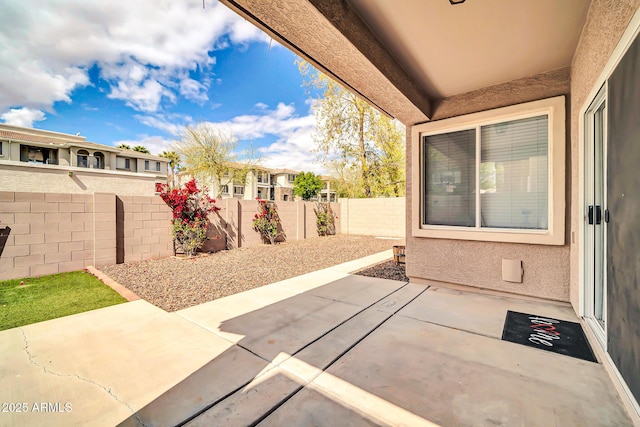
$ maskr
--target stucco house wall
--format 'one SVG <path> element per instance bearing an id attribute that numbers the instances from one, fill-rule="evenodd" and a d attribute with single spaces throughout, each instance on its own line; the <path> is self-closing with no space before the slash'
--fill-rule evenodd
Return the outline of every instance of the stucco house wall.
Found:
<path id="1" fill-rule="evenodd" d="M 411 164 L 411 157 L 417 152 L 416 141 L 412 140 L 412 128 L 407 126 L 407 275 L 412 281 L 467 286 L 562 301 L 569 301 L 569 247 L 567 243 L 561 246 L 554 246 L 416 237 L 412 236 L 411 224 L 412 198 L 412 185 L 419 185 Z M 569 71 L 565 69 L 514 81 L 446 99 L 441 102 L 434 112 L 435 118 L 440 119 L 562 95 L 569 95 Z M 502 259 L 522 260 L 524 271 L 522 284 L 502 281 Z M 570 138 L 566 136 L 567 151 Z M 566 205 L 569 206 L 569 190 Z M 567 180 L 565 189 L 571 185 Z M 569 117 L 567 113 L 567 130 Z"/>
<path id="2" fill-rule="evenodd" d="M 166 182 L 166 177 L 159 178 L 154 174 L 140 174 L 81 168 L 65 169 L 60 167 L 45 165 L 31 165 L 27 163 L 4 162 L 0 161 L 0 179 L 3 191 L 22 192 L 42 192 L 80 194 L 89 194 L 95 192 L 102 192 L 129 195 L 150 196 L 154 195 L 156 182 Z"/>

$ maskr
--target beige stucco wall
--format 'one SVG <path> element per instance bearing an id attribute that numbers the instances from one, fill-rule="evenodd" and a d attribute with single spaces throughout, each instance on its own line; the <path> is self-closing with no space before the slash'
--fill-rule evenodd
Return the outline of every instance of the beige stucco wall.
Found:
<path id="1" fill-rule="evenodd" d="M 341 225 L 340 232 L 344 234 L 367 235 L 390 237 L 405 237 L 406 222 L 405 215 L 406 199 L 403 197 L 393 198 L 353 199 L 339 199 Z"/>
<path id="2" fill-rule="evenodd" d="M 0 190 L 16 192 L 41 192 L 79 194 L 84 193 L 88 194 L 96 192 L 111 193 L 122 195 L 154 196 L 155 192 L 155 182 L 166 182 L 166 177 L 156 178 L 155 173 L 143 174 L 132 174 L 101 170 L 89 170 L 85 168 L 65 168 L 43 165 L 31 165 L 27 163 L 16 163 L 0 162 Z M 70 171 L 74 172 L 72 176 L 68 176 Z"/>
<path id="3" fill-rule="evenodd" d="M 563 301 L 569 301 L 569 245 L 555 246 L 469 241 L 415 237 L 411 236 L 411 191 L 414 184 L 411 171 L 411 157 L 417 142 L 411 140 L 411 126 L 407 130 L 407 249 L 407 275 L 415 281 L 433 281 L 445 286 L 449 284 L 475 287 Z M 560 95 L 569 95 L 569 75 L 566 69 L 557 72 L 547 73 L 483 89 L 444 100 L 434 112 L 435 117 L 443 118 L 458 114 L 465 114 Z M 523 283 L 510 283 L 502 280 L 502 259 L 517 259 L 522 261 L 524 270 Z M 566 183 L 567 203 L 569 207 L 570 182 L 569 178 Z M 565 143 L 569 151 L 569 135 Z M 568 207 L 565 216 L 568 222 Z M 570 128 L 567 121 L 567 133 Z"/>
<path id="4" fill-rule="evenodd" d="M 572 237 L 570 252 L 570 300 L 576 311 L 579 305 L 579 244 L 581 236 L 579 231 L 583 217 L 581 207 L 579 203 L 579 171 L 581 159 L 579 157 L 579 118 L 580 110 L 589 101 L 588 97 L 635 12 L 640 6 L 640 0 L 593 0 L 583 31 L 572 62 L 571 77 L 571 168 L 572 186 L 571 191 L 571 216 L 570 229 Z"/>

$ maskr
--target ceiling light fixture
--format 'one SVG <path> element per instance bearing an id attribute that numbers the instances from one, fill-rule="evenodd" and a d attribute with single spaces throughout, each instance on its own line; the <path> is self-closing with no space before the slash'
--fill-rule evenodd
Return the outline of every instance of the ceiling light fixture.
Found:
<path id="1" fill-rule="evenodd" d="M 451 5 L 461 4 L 465 2 L 467 0 L 449 0 Z"/>

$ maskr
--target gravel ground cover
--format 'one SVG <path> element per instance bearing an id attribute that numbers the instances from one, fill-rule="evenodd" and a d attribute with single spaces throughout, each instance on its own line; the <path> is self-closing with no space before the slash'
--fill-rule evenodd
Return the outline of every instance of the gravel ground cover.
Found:
<path id="1" fill-rule="evenodd" d="M 337 235 L 282 243 L 275 245 L 263 245 L 220 252 L 189 259 L 168 258 L 101 267 L 100 269 L 114 280 L 149 302 L 167 311 L 175 311 L 313 271 L 390 249 L 395 245 L 404 243 L 398 240 L 381 239 L 367 236 Z"/>
<path id="2" fill-rule="evenodd" d="M 372 277 L 383 278 L 393 280 L 404 281 L 408 282 L 409 280 L 406 276 L 405 264 L 402 263 L 398 265 L 392 260 L 391 261 L 387 261 L 359 271 L 355 272 L 355 274 Z"/>

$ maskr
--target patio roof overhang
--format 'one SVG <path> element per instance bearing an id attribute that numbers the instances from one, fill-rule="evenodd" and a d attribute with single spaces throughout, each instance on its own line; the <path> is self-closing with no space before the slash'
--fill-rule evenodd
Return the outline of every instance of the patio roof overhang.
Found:
<path id="1" fill-rule="evenodd" d="M 507 0 L 472 0 L 453 5 L 447 0 L 389 2 L 382 0 L 220 0 L 225 4 L 345 86 L 360 95 L 378 109 L 408 125 L 424 122 L 438 117 L 437 109 L 452 99 L 466 100 L 465 94 L 474 93 L 488 87 L 505 84 L 506 91 L 513 88 L 508 82 L 518 81 L 525 85 L 530 84 L 529 78 L 541 75 L 564 90 L 568 87 L 570 65 L 590 4 L 590 0 L 526 0 L 515 2 Z M 557 87 L 548 96 L 555 94 Z"/>

